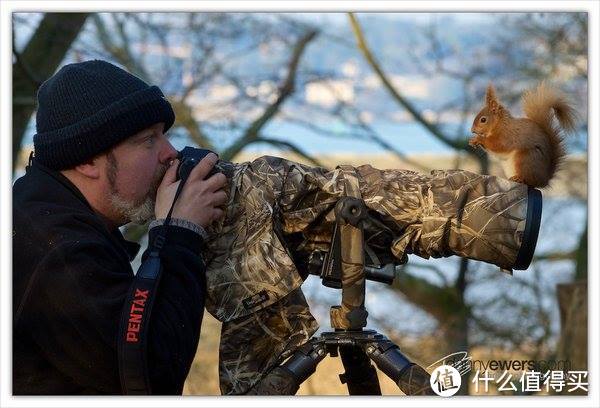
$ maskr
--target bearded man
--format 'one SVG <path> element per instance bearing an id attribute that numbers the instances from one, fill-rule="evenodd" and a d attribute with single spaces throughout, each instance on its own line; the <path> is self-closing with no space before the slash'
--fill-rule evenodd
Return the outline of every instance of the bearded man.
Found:
<path id="1" fill-rule="evenodd" d="M 125 240 L 118 228 L 130 222 L 144 223 L 155 217 L 149 226 L 149 249 L 158 237 L 167 237 L 159 254 L 163 270 L 154 302 L 146 341 L 148 377 L 153 394 L 180 394 L 197 348 L 206 294 L 205 265 L 200 252 L 207 238 L 204 228 L 223 215 L 225 175 L 218 173 L 204 180 L 218 159 L 215 154 L 208 155 L 192 171 L 172 209 L 170 224 L 162 225 L 174 201 L 179 182 L 176 177 L 177 153 L 164 134 L 174 123 L 174 112 L 158 87 L 149 85 L 135 76 L 107 62 L 95 60 L 66 65 L 39 88 L 34 151 L 24 176 L 15 181 L 13 192 L 13 394 L 119 394 L 124 392 L 119 376 L 118 343 L 119 324 L 127 294 L 135 278 L 130 264 L 139 249 L 139 245 Z"/>

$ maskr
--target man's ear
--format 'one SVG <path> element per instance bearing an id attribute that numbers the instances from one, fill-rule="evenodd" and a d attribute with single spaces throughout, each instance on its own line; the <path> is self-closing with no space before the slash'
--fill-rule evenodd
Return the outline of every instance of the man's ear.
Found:
<path id="1" fill-rule="evenodd" d="M 90 159 L 85 162 L 74 167 L 74 170 L 78 173 L 84 176 L 89 178 L 96 179 L 100 178 L 101 173 L 100 168 L 100 163 L 97 157 L 93 157 L 95 158 Z"/>

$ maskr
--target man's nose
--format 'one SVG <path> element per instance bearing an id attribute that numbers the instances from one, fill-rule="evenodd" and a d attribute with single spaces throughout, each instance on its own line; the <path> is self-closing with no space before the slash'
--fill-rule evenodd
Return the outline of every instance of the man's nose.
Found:
<path id="1" fill-rule="evenodd" d="M 159 158 L 159 161 L 163 164 L 168 164 L 177 157 L 178 153 L 178 152 L 166 138 L 165 141 L 165 146 L 161 150 Z"/>

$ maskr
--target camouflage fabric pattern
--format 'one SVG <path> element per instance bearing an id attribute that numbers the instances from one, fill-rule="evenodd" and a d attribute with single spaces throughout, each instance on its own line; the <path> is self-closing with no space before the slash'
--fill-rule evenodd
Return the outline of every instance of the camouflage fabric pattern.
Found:
<path id="1" fill-rule="evenodd" d="M 318 328 L 316 321 L 310 313 L 309 308 L 301 289 L 297 289 L 279 301 L 263 309 L 232 321 L 224 322 L 222 326 L 220 346 L 219 363 L 220 386 L 222 394 L 245 394 L 267 374 L 295 351 L 300 346 L 308 341 Z M 266 385 L 261 383 L 261 388 Z"/>
<path id="2" fill-rule="evenodd" d="M 516 260 L 525 226 L 527 206 L 527 186 L 498 177 L 483 175 L 461 170 L 434 171 L 429 175 L 403 170 L 380 170 L 364 164 L 356 169 L 361 195 L 366 204 L 390 231 L 384 235 L 374 226 L 365 228 L 365 240 L 384 260 L 397 262 L 403 259 L 405 254 L 415 254 L 426 259 L 456 255 L 494 264 L 509 271 Z M 343 171 L 339 169 L 326 173 L 316 172 L 307 167 L 295 165 L 293 177 L 297 184 L 309 179 L 312 185 L 301 192 L 282 196 L 283 229 L 286 234 L 301 232 L 306 239 L 298 249 L 308 250 L 320 248 L 327 249 L 334 219 L 332 214 L 323 218 L 317 227 L 315 223 L 327 208 L 344 194 Z"/>
<path id="3" fill-rule="evenodd" d="M 306 166 L 276 157 L 265 156 L 250 162 L 238 164 L 220 162 L 219 169 L 229 177 L 228 191 L 229 199 L 225 216 L 220 222 L 210 227 L 208 244 L 204 252 L 208 268 L 208 310 L 221 321 L 228 321 L 264 308 L 285 296 L 303 283 L 291 252 L 304 256 L 317 249 L 329 249 L 334 220 L 333 209 L 338 199 L 348 194 L 344 175 L 350 171 L 347 166 L 330 171 L 322 168 Z M 401 261 L 405 254 L 415 254 L 424 258 L 457 255 L 494 264 L 505 269 L 511 269 L 521 244 L 527 209 L 527 186 L 500 178 L 460 170 L 434 171 L 429 175 L 403 170 L 379 170 L 367 164 L 354 169 L 362 197 L 371 211 L 389 230 L 383 232 L 375 226 L 365 226 L 365 241 L 382 261 Z M 302 241 L 291 249 L 285 241 L 285 236 L 302 234 Z"/>
<path id="4" fill-rule="evenodd" d="M 204 252 L 204 258 L 207 265 L 207 310 L 223 323 L 249 314 L 272 304 L 300 286 L 302 281 L 286 247 L 282 243 L 274 227 L 275 207 L 283 186 L 284 174 L 266 160 L 258 160 L 251 163 L 236 164 L 225 162 L 218 163 L 218 169 L 228 177 L 228 201 L 224 218 L 207 229 L 209 235 L 208 244 Z"/>
<path id="5" fill-rule="evenodd" d="M 218 167 L 228 178 L 228 202 L 224 219 L 208 228 L 209 238 L 203 251 L 207 267 L 207 310 L 223 323 L 220 363 L 221 388 L 224 393 L 244 393 L 286 353 L 290 353 L 312 335 L 317 327 L 302 296 L 277 303 L 299 288 L 306 273 L 300 264 L 315 252 L 329 250 L 335 218 L 333 210 L 338 200 L 345 196 L 361 196 L 376 222 L 364 223 L 365 240 L 372 263 L 406 262 L 406 254 L 414 254 L 424 258 L 456 255 L 486 262 L 510 270 L 517 257 L 526 220 L 527 202 L 527 186 L 500 178 L 460 170 L 434 171 L 427 175 L 405 170 L 380 170 L 368 165 L 356 167 L 342 166 L 332 170 L 304 165 L 276 157 L 264 156 L 253 161 L 239 164 L 220 161 Z"/>
<path id="6" fill-rule="evenodd" d="M 260 384 L 248 391 L 247 395 L 295 395 L 299 388 L 296 382 L 291 375 L 279 366 L 269 373 L 268 377 L 264 378 L 260 383 Z"/>

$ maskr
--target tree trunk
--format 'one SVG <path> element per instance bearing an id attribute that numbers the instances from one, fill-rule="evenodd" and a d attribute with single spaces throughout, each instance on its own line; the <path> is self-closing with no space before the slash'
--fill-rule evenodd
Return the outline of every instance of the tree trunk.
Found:
<path id="1" fill-rule="evenodd" d="M 466 275 L 468 270 L 469 260 L 465 258 L 461 258 L 459 272 L 455 284 L 455 288 L 457 293 L 458 301 L 457 307 L 452 310 L 446 330 L 446 338 L 448 350 L 448 354 L 461 351 L 469 352 L 468 327 L 468 314 L 469 312 L 464 300 L 465 293 L 467 286 Z M 469 373 L 462 376 L 461 386 L 456 395 L 469 395 Z"/>
<path id="2" fill-rule="evenodd" d="M 452 321 L 444 328 L 444 341 L 446 344 L 446 355 L 462 351 L 469 352 L 468 325 L 468 319 L 467 308 L 463 305 L 462 309 L 453 311 Z M 470 372 L 461 377 L 461 386 L 455 395 L 469 395 L 469 384 Z"/>
<path id="3" fill-rule="evenodd" d="M 560 314 L 561 330 L 559 342 L 557 349 L 557 360 L 565 360 L 571 363 L 564 368 L 568 371 L 587 371 L 588 330 L 587 329 L 588 314 L 587 289 L 587 281 L 579 281 L 571 283 L 557 285 L 557 292 Z M 588 395 L 580 389 L 570 392 L 565 388 L 562 393 L 568 395 L 572 395 L 576 394 L 583 395 Z"/>
<path id="4" fill-rule="evenodd" d="M 575 280 L 587 280 L 587 263 L 588 259 L 587 240 L 588 231 L 587 222 L 586 218 L 586 227 L 582 233 L 580 237 L 579 244 L 576 251 L 575 256 L 576 265 L 575 270 Z"/>
<path id="5" fill-rule="evenodd" d="M 46 13 L 33 35 L 22 52 L 20 53 L 13 49 L 15 60 L 13 64 L 13 132 L 12 136 L 13 172 L 23 137 L 28 124 L 35 107 L 37 88 L 48 78 L 53 74 L 65 56 L 81 29 L 89 13 Z"/>

